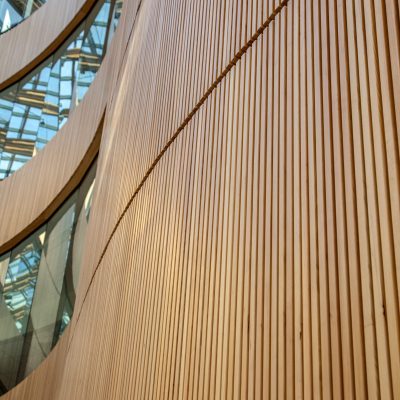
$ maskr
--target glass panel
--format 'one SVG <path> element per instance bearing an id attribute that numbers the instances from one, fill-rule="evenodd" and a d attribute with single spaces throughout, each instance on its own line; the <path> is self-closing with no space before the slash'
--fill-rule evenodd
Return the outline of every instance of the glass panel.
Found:
<path id="1" fill-rule="evenodd" d="M 0 257 L 0 291 L 2 291 L 4 286 L 5 279 L 9 263 L 10 253 L 6 253 L 6 254 Z"/>
<path id="2" fill-rule="evenodd" d="M 21 167 L 48 143 L 57 132 L 66 122 L 72 109 L 80 103 L 94 79 L 106 53 L 107 46 L 119 20 L 123 0 L 100 0 L 86 19 L 55 54 L 44 62 L 18 84 L 5 90 L 0 93 L 0 180 L 4 179 Z"/>
<path id="3" fill-rule="evenodd" d="M 79 187 L 47 223 L 9 253 L 0 256 L 0 283 L 3 278 L 4 285 L 0 285 L 0 392 L 12 388 L 34 369 L 48 354 L 57 342 L 71 319 L 75 301 L 75 293 L 78 281 L 91 203 L 96 170 L 95 162 Z"/>
<path id="4" fill-rule="evenodd" d="M 20 333 L 24 333 L 26 329 L 27 324 L 36 284 L 39 266 L 45 235 L 45 229 L 42 228 L 19 246 L 12 251 L 3 289 L 3 295 L 6 305 L 14 319 L 15 324 Z"/>
<path id="5" fill-rule="evenodd" d="M 32 371 L 46 356 L 51 350 L 55 333 L 59 318 L 58 316 L 60 303 L 63 292 L 63 285 L 64 275 L 68 260 L 68 256 L 74 223 L 77 193 L 75 193 L 51 220 L 47 225 L 45 241 L 39 267 L 39 272 L 35 291 L 35 295 L 30 316 L 30 327 L 28 335 L 30 342 L 24 373 L 25 376 Z"/>
<path id="6" fill-rule="evenodd" d="M 77 71 L 77 84 L 75 102 L 77 106 L 84 96 L 94 79 L 106 51 L 107 38 L 110 26 L 111 8 L 111 2 L 106 1 L 100 8 L 93 21 L 87 21 L 85 31 L 84 38 L 80 52 L 80 56 Z"/>
<path id="7" fill-rule="evenodd" d="M 26 331 L 37 279 L 39 265 L 46 229 L 42 228 L 17 247 L 12 250 L 6 275 L 0 298 L 0 379 L 5 387 L 13 387 L 18 377 L 20 361 L 23 353 L 25 335 Z"/>

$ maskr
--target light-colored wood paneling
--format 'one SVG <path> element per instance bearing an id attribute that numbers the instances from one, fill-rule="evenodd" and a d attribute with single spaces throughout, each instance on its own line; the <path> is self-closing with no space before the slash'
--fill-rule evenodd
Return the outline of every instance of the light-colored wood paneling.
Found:
<path id="1" fill-rule="evenodd" d="M 340 0 L 274 0 L 189 2 L 176 0 L 143 0 L 122 66 L 107 106 L 84 265 L 73 321 L 51 357 L 4 399 L 41 399 L 248 398 L 400 399 L 400 319 L 399 308 L 400 241 L 399 52 L 399 8 L 397 0 L 378 1 Z"/>

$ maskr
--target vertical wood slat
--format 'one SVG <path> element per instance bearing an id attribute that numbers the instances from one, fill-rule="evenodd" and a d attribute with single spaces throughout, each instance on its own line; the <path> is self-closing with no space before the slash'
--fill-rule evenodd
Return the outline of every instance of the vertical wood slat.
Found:
<path id="1" fill-rule="evenodd" d="M 396 2 L 289 0 L 247 46 L 248 41 L 281 3 L 276 1 L 211 1 L 206 5 L 172 0 L 143 2 L 117 85 L 107 108 L 99 163 L 99 170 L 79 299 L 72 325 L 58 347 L 34 374 L 4 398 L 60 399 L 181 398 L 322 398 L 395 399 L 399 397 L 399 253 L 400 205 L 398 87 L 399 9 Z M 56 379 L 50 388 L 45 388 L 48 377 Z"/>

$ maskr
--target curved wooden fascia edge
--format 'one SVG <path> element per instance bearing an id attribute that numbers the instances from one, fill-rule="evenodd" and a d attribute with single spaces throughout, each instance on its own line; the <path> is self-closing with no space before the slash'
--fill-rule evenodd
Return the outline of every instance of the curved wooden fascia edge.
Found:
<path id="1" fill-rule="evenodd" d="M 0 208 L 1 212 L 0 247 L 0 254 L 4 254 L 42 225 L 57 209 L 66 199 L 80 182 L 99 150 L 106 107 L 118 78 L 118 73 L 123 61 L 123 52 L 134 24 L 133 16 L 137 7 L 137 1 L 125 2 L 128 6 L 124 8 L 120 23 L 112 42 L 95 79 L 81 103 L 72 113 L 67 122 L 47 145 L 38 154 L 12 175 L 0 183 Z"/>
<path id="2" fill-rule="evenodd" d="M 99 151 L 107 107 L 111 99 L 119 78 L 119 72 L 124 62 L 125 51 L 134 28 L 140 0 L 125 0 L 120 22 L 110 47 L 97 75 L 82 102 L 74 111 L 65 125 L 39 154 L 7 179 L 0 182 L 0 209 L 2 210 L 0 224 L 0 254 L 7 252 L 47 221 L 79 184 Z M 43 362 L 39 364 L 29 376 L 0 398 L 2 399 L 27 398 L 43 398 L 50 393 L 57 393 L 59 380 L 64 373 L 65 362 L 68 356 L 71 337 L 76 326 L 72 322 L 66 329 L 59 341 Z M 32 383 L 49 370 L 52 371 L 52 378 L 40 390 L 32 388 Z M 81 147 L 77 146 L 79 155 L 72 151 L 74 145 L 82 143 L 83 138 L 87 138 Z M 66 170 L 59 165 L 68 160 Z M 56 172 L 67 171 L 63 176 L 59 177 Z M 72 321 L 76 318 L 74 313 Z M 78 286 L 78 291 L 83 290 Z"/>
<path id="3" fill-rule="evenodd" d="M 66 124 L 60 129 L 52 140 L 33 158 L 8 178 L 0 182 L 0 208 L 2 212 L 2 217 L 0 233 L 0 255 L 12 248 L 44 223 L 50 217 L 77 186 L 99 150 L 103 121 L 107 100 L 108 85 L 104 77 L 108 74 L 109 68 L 107 55 L 96 78 L 82 102 L 72 113 Z"/>
<path id="4" fill-rule="evenodd" d="M 50 0 L 29 17 L 14 28 L 0 36 L 0 53 L 2 56 L 0 59 L 0 91 L 8 87 L 17 82 L 36 67 L 53 53 L 70 35 L 73 32 L 89 13 L 96 1 L 94 0 L 70 0 L 61 2 L 58 0 Z M 51 25 L 47 22 L 51 20 Z"/>
<path id="5" fill-rule="evenodd" d="M 8 209 L 7 212 L 3 209 L 3 217 L 4 223 L 0 232 L 0 237 L 2 241 L 0 247 L 0 254 L 3 254 L 12 249 L 47 221 L 79 185 L 84 176 L 97 155 L 100 145 L 104 117 L 102 117 L 99 126 L 91 135 L 91 140 L 86 149 L 83 158 L 78 162 L 73 162 L 65 169 L 72 172 L 67 174 L 59 180 L 50 176 L 55 170 L 46 159 L 53 159 L 53 157 L 43 157 L 43 162 L 38 162 L 35 166 L 31 168 L 31 173 L 16 175 L 14 181 L 11 176 L 9 180 L 0 183 L 0 204 L 2 203 L 1 198 L 7 198 Z M 43 185 L 46 185 L 46 181 L 50 181 L 54 184 L 49 189 L 49 195 L 44 197 L 42 203 L 37 207 L 30 207 L 29 204 L 31 199 L 30 194 L 20 192 L 30 192 L 33 196 L 35 191 L 40 192 Z M 15 214 L 24 215 L 23 219 L 29 219 L 29 222 L 17 224 L 18 228 L 14 230 L 12 225 L 5 223 Z M 26 210 L 29 214 L 33 213 L 32 208 L 38 208 L 37 215 L 31 218 L 27 217 Z M 4 195 L 6 192 L 19 194 L 14 200 L 8 195 Z M 33 171 L 40 171 L 36 184 L 33 176 Z M 59 140 L 60 145 L 57 148 L 62 148 L 66 140 Z M 60 136 L 68 136 L 70 133 L 65 133 Z M 51 152 L 54 153 L 59 149 L 55 149 Z M 6 225 L 9 229 L 3 229 Z M 25 225 L 24 229 L 19 227 Z"/>

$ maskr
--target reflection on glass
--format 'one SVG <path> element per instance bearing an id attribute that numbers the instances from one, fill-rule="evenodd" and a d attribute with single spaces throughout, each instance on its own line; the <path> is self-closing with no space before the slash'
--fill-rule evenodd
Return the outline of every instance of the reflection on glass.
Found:
<path id="1" fill-rule="evenodd" d="M 75 293 L 80 271 L 82 253 L 90 208 L 96 168 L 95 163 L 79 187 L 46 224 L 10 252 L 0 257 L 0 281 L 3 274 L 4 284 L 0 284 L 0 394 L 12 388 L 33 370 L 49 353 L 63 333 L 71 318 L 75 301 Z"/>
<path id="2" fill-rule="evenodd" d="M 3 289 L 3 295 L 5 303 L 15 321 L 15 325 L 19 332 L 24 332 L 26 328 L 36 284 L 40 259 L 42 251 L 45 234 L 43 229 L 36 233 L 14 250 L 11 255 Z"/>
<path id="3" fill-rule="evenodd" d="M 36 155 L 66 122 L 72 109 L 80 103 L 94 79 L 104 57 L 120 17 L 123 0 L 100 0 L 88 17 L 56 53 L 17 84 L 0 93 L 0 180 L 5 178 L 21 167 L 30 159 Z"/>
<path id="4" fill-rule="evenodd" d="M 8 253 L 0 257 L 0 290 L 2 290 L 4 286 L 5 278 L 6 276 L 9 263 L 10 253 Z"/>
<path id="5" fill-rule="evenodd" d="M 46 0 L 0 0 L 0 34 L 3 33 L 17 25 L 22 21 L 27 18 L 35 11 L 45 3 L 48 1 Z"/>

